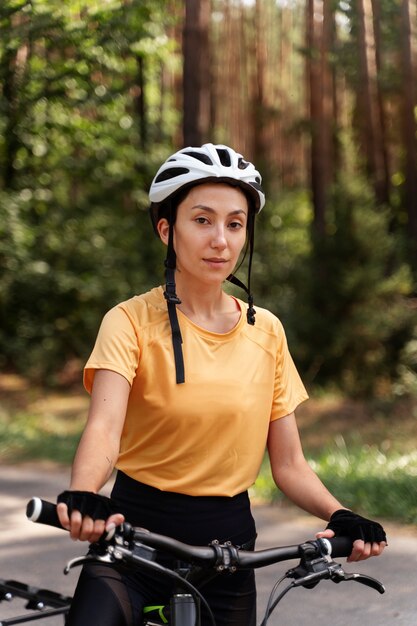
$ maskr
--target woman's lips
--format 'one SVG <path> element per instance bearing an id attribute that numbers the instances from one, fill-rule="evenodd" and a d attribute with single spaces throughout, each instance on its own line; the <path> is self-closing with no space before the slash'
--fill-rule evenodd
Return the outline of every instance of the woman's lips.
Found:
<path id="1" fill-rule="evenodd" d="M 203 261 L 208 267 L 214 269 L 214 270 L 219 269 L 221 268 L 228 263 L 228 259 L 219 258 L 213 257 L 215 258 L 204 258 Z"/>

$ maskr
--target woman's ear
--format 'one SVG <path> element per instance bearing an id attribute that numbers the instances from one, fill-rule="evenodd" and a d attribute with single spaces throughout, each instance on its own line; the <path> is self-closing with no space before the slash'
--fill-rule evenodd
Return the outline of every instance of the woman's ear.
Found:
<path id="1" fill-rule="evenodd" d="M 166 245 L 168 245 L 169 231 L 169 223 L 167 219 L 166 218 L 162 218 L 158 221 L 157 226 L 157 231 L 162 242 Z"/>

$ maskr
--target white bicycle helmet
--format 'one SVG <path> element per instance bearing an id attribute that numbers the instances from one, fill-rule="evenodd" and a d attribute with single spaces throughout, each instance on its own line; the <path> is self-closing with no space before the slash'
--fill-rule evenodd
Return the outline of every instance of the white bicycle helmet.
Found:
<path id="1" fill-rule="evenodd" d="M 159 169 L 152 182 L 149 193 L 151 204 L 151 218 L 155 228 L 158 217 L 160 205 L 180 191 L 199 183 L 208 182 L 224 182 L 242 188 L 248 197 L 256 214 L 261 211 L 265 203 L 265 196 L 261 186 L 262 180 L 261 176 L 252 163 L 245 160 L 242 155 L 226 145 L 207 143 L 200 147 L 189 147 L 180 150 L 168 158 Z"/>
<path id="2" fill-rule="evenodd" d="M 255 312 L 250 286 L 250 281 L 254 241 L 254 216 L 261 211 L 265 204 L 265 197 L 261 185 L 263 179 L 252 163 L 245 160 L 242 155 L 226 145 L 207 143 L 199 147 L 190 147 L 182 149 L 170 156 L 160 167 L 153 180 L 149 191 L 151 220 L 155 230 L 160 217 L 167 217 L 170 225 L 166 261 L 166 288 L 164 292 L 171 327 L 177 384 L 185 383 L 184 363 L 182 349 L 182 338 L 175 305 L 182 303 L 176 294 L 175 276 L 176 258 L 173 242 L 173 230 L 176 208 L 175 196 L 196 185 L 208 182 L 226 183 L 241 188 L 246 195 L 249 204 L 248 229 L 249 260 L 248 269 L 248 287 L 231 273 L 227 279 L 241 288 L 247 293 L 248 299 L 247 322 L 251 325 L 255 324 Z"/>

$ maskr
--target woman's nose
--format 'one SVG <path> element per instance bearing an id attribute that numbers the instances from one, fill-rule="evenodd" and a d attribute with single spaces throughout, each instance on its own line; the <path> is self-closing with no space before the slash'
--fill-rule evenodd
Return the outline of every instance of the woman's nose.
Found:
<path id="1" fill-rule="evenodd" d="M 219 225 L 220 226 L 217 226 L 213 235 L 212 243 L 212 247 L 223 249 L 228 246 L 227 245 L 227 241 L 226 236 L 225 229 L 223 226 Z"/>

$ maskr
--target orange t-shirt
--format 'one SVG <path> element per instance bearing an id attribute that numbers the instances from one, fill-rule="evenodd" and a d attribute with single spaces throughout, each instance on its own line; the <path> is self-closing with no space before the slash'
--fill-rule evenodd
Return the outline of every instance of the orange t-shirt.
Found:
<path id="1" fill-rule="evenodd" d="M 242 312 L 239 322 L 231 331 L 221 334 L 208 331 L 198 326 L 178 310 L 178 317 L 182 335 L 185 370 L 185 384 L 176 384 L 171 331 L 162 287 L 158 287 L 145 294 L 131 298 L 110 310 L 103 319 L 93 351 L 85 367 L 84 382 L 86 389 L 91 392 L 95 370 L 108 369 L 123 375 L 131 385 L 131 389 L 116 467 L 134 479 L 162 490 L 192 495 L 233 496 L 249 488 L 255 482 L 264 454 L 270 421 L 291 414 L 298 405 L 308 397 L 289 352 L 282 324 L 272 313 L 258 307 L 254 327 L 246 322 L 246 303 L 237 299 Z"/>

